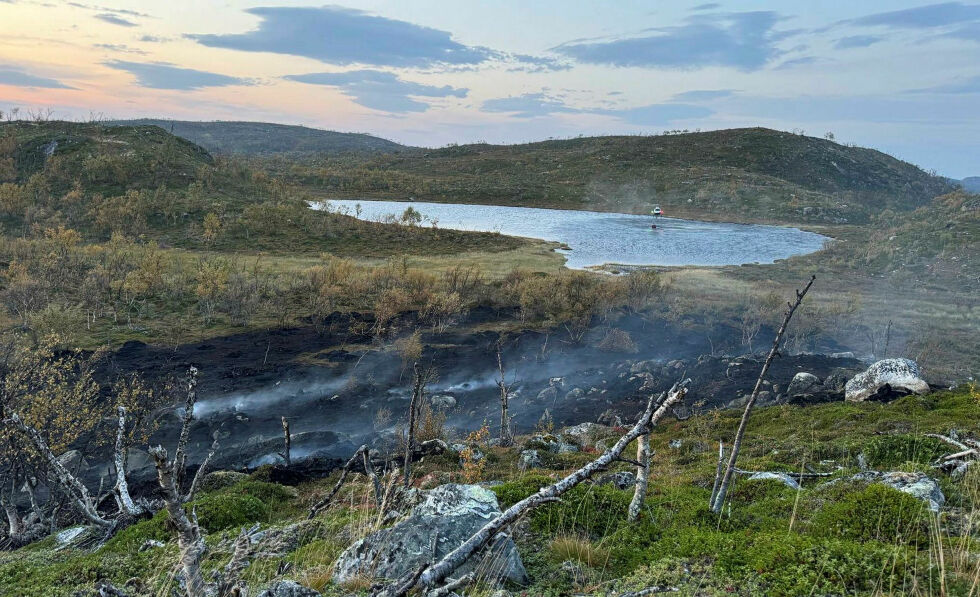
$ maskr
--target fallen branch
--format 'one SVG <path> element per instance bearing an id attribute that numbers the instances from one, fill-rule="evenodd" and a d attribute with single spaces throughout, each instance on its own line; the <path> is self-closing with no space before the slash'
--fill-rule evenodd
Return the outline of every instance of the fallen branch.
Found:
<path id="1" fill-rule="evenodd" d="M 308 515 L 308 519 L 313 519 L 319 512 L 327 507 L 342 487 L 346 480 L 348 475 L 357 463 L 362 458 L 367 461 L 366 455 L 368 451 L 367 444 L 360 446 L 357 450 L 345 464 L 342 468 L 340 477 L 328 495 L 320 501 L 312 506 Z"/>
<path id="2" fill-rule="evenodd" d="M 670 391 L 657 397 L 651 395 L 646 408 L 638 422 L 607 451 L 596 459 L 557 482 L 541 489 L 536 493 L 514 504 L 499 516 L 491 520 L 464 542 L 437 562 L 424 568 L 414 581 L 410 582 L 405 578 L 373 594 L 378 597 L 400 597 L 417 587 L 425 591 L 440 584 L 472 555 L 483 548 L 500 532 L 529 511 L 560 496 L 597 473 L 605 469 L 620 456 L 627 446 L 642 435 L 646 434 L 664 417 L 671 407 L 680 402 L 686 393 L 690 380 L 685 380 L 674 385 Z"/>
<path id="3" fill-rule="evenodd" d="M 760 391 L 765 377 L 772 362 L 779 353 L 779 346 L 783 336 L 795 312 L 799 307 L 815 280 L 815 276 L 812 277 L 802 290 L 796 290 L 796 303 L 787 303 L 788 307 L 781 325 L 777 332 L 771 348 L 758 377 L 752 393 L 745 407 L 732 447 L 730 457 L 716 495 L 710 506 L 713 513 L 719 513 L 727 495 L 731 480 L 735 472 L 737 459 L 740 451 L 741 445 L 750 415 Z"/>

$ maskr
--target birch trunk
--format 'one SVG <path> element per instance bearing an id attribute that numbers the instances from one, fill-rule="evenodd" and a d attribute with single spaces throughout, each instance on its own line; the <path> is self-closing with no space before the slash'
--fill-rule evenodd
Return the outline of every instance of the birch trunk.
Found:
<path id="1" fill-rule="evenodd" d="M 635 491 L 628 510 L 628 520 L 633 523 L 638 519 L 642 510 L 648 487 L 650 465 L 649 434 L 644 434 L 637 439 L 637 461 L 639 465 L 637 467 Z"/>

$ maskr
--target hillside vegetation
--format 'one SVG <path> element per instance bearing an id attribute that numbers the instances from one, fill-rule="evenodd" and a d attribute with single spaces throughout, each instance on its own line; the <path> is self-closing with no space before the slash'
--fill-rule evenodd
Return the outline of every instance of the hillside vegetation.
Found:
<path id="1" fill-rule="evenodd" d="M 653 430 L 650 489 L 637 522 L 626 521 L 633 488 L 619 489 L 612 483 L 585 483 L 534 512 L 511 529 L 531 584 L 513 588 L 518 595 L 613 597 L 659 585 L 681 596 L 820 595 L 975 595 L 978 573 L 975 532 L 980 504 L 980 476 L 975 466 L 959 479 L 932 469 L 929 464 L 952 448 L 925 434 L 956 429 L 961 438 L 977 435 L 980 394 L 965 388 L 923 397 L 909 396 L 892 403 L 832 403 L 804 407 L 784 405 L 759 410 L 750 422 L 740 463 L 747 471 L 817 471 L 796 490 L 777 480 L 750 480 L 740 477 L 722 514 L 712 514 L 707 505 L 715 471 L 718 441 L 729 441 L 739 420 L 739 411 L 710 411 L 684 421 L 666 421 Z M 331 596 L 368 595 L 369 580 L 337 585 L 331 581 L 334 563 L 343 550 L 369 533 L 391 524 L 375 510 L 370 481 L 354 474 L 329 508 L 307 521 L 307 510 L 330 491 L 340 474 L 290 487 L 271 482 L 273 470 L 267 466 L 250 474 L 218 473 L 205 480 L 205 490 L 190 504 L 207 536 L 206 571 L 221 569 L 231 558 L 237 533 L 256 522 L 265 531 L 242 578 L 255 590 L 287 577 Z M 0 556 L 0 584 L 13 593 L 43 596 L 88 595 L 97 581 L 108 581 L 137 595 L 163 595 L 177 587 L 178 547 L 163 512 L 120 532 L 97 551 L 78 544 L 61 547 L 54 536 Z M 609 445 L 623 430 L 597 427 L 579 451 L 540 452 L 541 461 L 526 469 L 519 464 L 519 452 L 551 438 L 546 429 L 508 449 L 491 445 L 485 432 L 457 439 L 467 449 L 425 459 L 412 470 L 416 485 L 425 489 L 447 482 L 470 483 L 493 481 L 492 490 L 505 508 L 597 457 L 596 445 Z M 946 500 L 941 513 L 931 513 L 923 501 L 884 485 L 853 479 L 854 474 L 865 469 L 935 475 Z M 492 588 L 479 582 L 465 594 L 492 594 Z M 385 476 L 385 490 L 393 493 L 397 472 Z M 631 472 L 629 464 L 619 463 L 610 472 Z"/>
<path id="2" fill-rule="evenodd" d="M 331 154 L 389 152 L 404 151 L 406 147 L 397 143 L 367 134 L 338 132 L 299 126 L 257 122 L 219 121 L 184 121 L 157 119 L 138 119 L 134 120 L 111 121 L 111 124 L 131 126 L 156 126 L 203 147 L 209 151 L 222 154 L 267 155 L 284 153 Z"/>
<path id="3" fill-rule="evenodd" d="M 747 221 L 769 221 L 795 223 L 865 223 L 883 209 L 910 210 L 927 204 L 932 198 L 952 189 L 947 181 L 876 150 L 842 145 L 828 140 L 760 128 L 651 136 L 593 137 L 504 146 L 477 144 L 344 159 L 309 159 L 297 164 L 271 163 L 268 167 L 324 195 L 343 197 L 367 197 L 617 211 L 648 213 L 654 204 L 660 204 L 668 215 Z"/>

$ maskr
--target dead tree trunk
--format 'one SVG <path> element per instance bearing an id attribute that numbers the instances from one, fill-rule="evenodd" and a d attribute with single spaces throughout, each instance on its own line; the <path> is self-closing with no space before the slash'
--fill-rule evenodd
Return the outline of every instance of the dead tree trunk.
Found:
<path id="1" fill-rule="evenodd" d="M 404 487 L 410 486 L 411 472 L 411 459 L 412 453 L 415 443 L 415 435 L 417 414 L 423 397 L 424 385 L 424 376 L 420 365 L 416 362 L 414 365 L 414 381 L 411 399 L 410 403 L 404 462 Z"/>
<path id="2" fill-rule="evenodd" d="M 346 480 L 348 475 L 362 457 L 365 461 L 369 461 L 367 456 L 368 450 L 367 445 L 361 445 L 358 449 L 345 464 L 342 468 L 340 477 L 328 495 L 312 506 L 308 515 L 308 519 L 312 519 L 322 510 L 328 506 L 342 487 Z"/>
<path id="3" fill-rule="evenodd" d="M 637 440 L 637 463 L 638 461 L 634 494 L 628 509 L 628 519 L 631 523 L 637 521 L 642 510 L 647 491 L 649 478 L 650 468 L 649 434 L 643 434 Z"/>
<path id="4" fill-rule="evenodd" d="M 291 437 L 289 423 L 285 416 L 281 417 L 284 439 L 284 447 L 283 458 L 287 467 L 291 466 Z"/>
<path id="5" fill-rule="evenodd" d="M 101 516 L 98 511 L 97 500 L 93 499 L 86 486 L 61 463 L 38 432 L 22 420 L 17 413 L 11 412 L 4 422 L 25 435 L 44 459 L 57 482 L 74 503 L 82 515 L 91 523 L 104 528 L 112 527 L 114 522 Z"/>
<path id="6" fill-rule="evenodd" d="M 796 302 L 788 303 L 788 309 L 785 314 L 781 325 L 777 332 L 771 348 L 758 377 L 752 393 L 746 405 L 732 445 L 731 453 L 717 492 L 710 506 L 713 513 L 719 513 L 724 503 L 730 484 L 735 472 L 737 460 L 749 417 L 771 363 L 779 354 L 779 345 L 791 319 L 815 280 L 813 275 L 802 290 L 796 290 Z"/>
<path id="7" fill-rule="evenodd" d="M 713 506 L 715 499 L 717 495 L 723 469 L 724 451 L 724 447 L 723 442 L 719 442 L 719 451 L 715 477 L 709 502 L 709 507 Z"/>
<path id="8" fill-rule="evenodd" d="M 154 459 L 166 510 L 177 531 L 180 562 L 185 575 L 186 589 L 189 597 L 208 597 L 215 594 L 215 589 L 204 581 L 201 566 L 206 547 L 194 510 L 189 517 L 183 506 L 192 499 L 211 457 L 217 449 L 217 433 L 207 457 L 198 470 L 186 494 L 181 494 L 181 482 L 187 458 L 187 447 L 196 399 L 197 369 L 191 366 L 187 383 L 187 396 L 182 426 L 173 460 L 169 460 L 167 450 L 161 446 L 150 448 L 149 452 Z"/>
<path id="9" fill-rule="evenodd" d="M 498 533 L 533 509 L 543 504 L 556 501 L 564 493 L 621 459 L 622 453 L 631 442 L 650 431 L 686 393 L 690 380 L 685 380 L 674 385 L 670 391 L 657 397 L 650 396 L 647 407 L 636 424 L 611 448 L 595 460 L 555 483 L 520 501 L 509 508 L 500 516 L 491 520 L 462 544 L 435 563 L 409 575 L 375 593 L 376 597 L 401 597 L 416 587 L 427 591 L 440 584 L 472 555 L 487 545 Z"/>
<path id="10" fill-rule="evenodd" d="M 497 383 L 500 393 L 500 446 L 507 447 L 513 445 L 513 438 L 509 413 L 509 393 L 510 389 L 506 382 L 506 372 L 503 364 L 501 348 L 498 343 L 496 354 L 499 376 Z"/>

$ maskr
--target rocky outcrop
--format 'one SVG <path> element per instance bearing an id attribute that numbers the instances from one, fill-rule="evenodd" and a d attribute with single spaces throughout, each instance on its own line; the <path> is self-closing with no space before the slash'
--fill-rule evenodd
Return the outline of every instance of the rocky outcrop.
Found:
<path id="1" fill-rule="evenodd" d="M 543 463 L 540 457 L 538 450 L 534 449 L 525 449 L 520 454 L 518 464 L 520 470 L 524 471 L 533 468 L 537 468 L 541 467 Z"/>
<path id="2" fill-rule="evenodd" d="M 845 397 L 846 401 L 886 400 L 913 393 L 922 395 L 928 393 L 930 389 L 928 385 L 921 377 L 917 364 L 912 360 L 900 358 L 882 360 L 873 364 L 864 372 L 853 377 L 845 386 Z"/>
<path id="3" fill-rule="evenodd" d="M 408 572 L 437 561 L 456 548 L 489 521 L 502 514 L 495 495 L 484 487 L 473 485 L 447 484 L 428 491 L 409 517 L 391 527 L 374 532 L 354 544 L 341 554 L 335 566 L 333 580 L 339 584 L 364 575 L 377 579 L 396 579 Z M 513 541 L 508 535 L 500 534 L 487 548 L 470 559 L 457 570 L 458 575 L 473 571 L 481 578 L 494 582 L 505 580 L 523 585 L 527 579 L 524 567 Z"/>
<path id="4" fill-rule="evenodd" d="M 800 372 L 795 375 L 791 381 L 787 389 L 788 396 L 792 397 L 810 394 L 815 394 L 824 391 L 824 387 L 820 379 L 816 376 L 810 373 L 804 372 Z"/>

